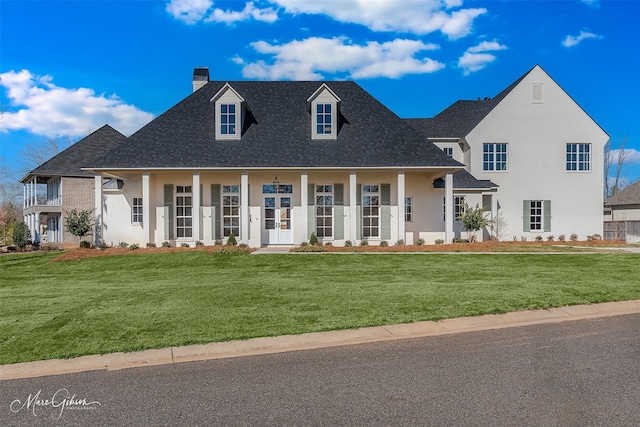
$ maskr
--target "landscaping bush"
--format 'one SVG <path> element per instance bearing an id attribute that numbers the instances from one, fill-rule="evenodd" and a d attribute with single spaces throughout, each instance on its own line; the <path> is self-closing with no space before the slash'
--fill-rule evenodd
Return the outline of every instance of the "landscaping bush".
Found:
<path id="1" fill-rule="evenodd" d="M 536 235 L 535 237 L 535 241 L 538 242 L 542 242 L 543 240 L 542 236 L 540 235 Z"/>
<path id="2" fill-rule="evenodd" d="M 436 239 L 435 242 L 436 245 L 439 245 L 444 244 L 444 240 L 442 239 Z M 421 244 L 420 242 L 419 245 L 422 245 L 424 243 L 424 239 Z M 421 238 L 420 240 L 422 240 Z"/>
<path id="3" fill-rule="evenodd" d="M 79 247 L 82 248 L 90 249 L 92 246 L 90 242 L 88 241 L 83 241 L 85 240 L 81 241 L 80 242 Z M 126 243 L 125 246 L 123 247 L 126 247 Z"/>
<path id="4" fill-rule="evenodd" d="M 344 244 L 344 247 L 352 247 L 352 242 L 350 240 L 346 240 Z"/>
<path id="5" fill-rule="evenodd" d="M 26 223 L 22 222 L 18 222 L 14 227 L 13 232 L 13 243 L 19 250 L 24 251 L 26 247 L 30 244 L 31 234 L 29 229 Z"/>
<path id="6" fill-rule="evenodd" d="M 563 234 L 562 234 L 558 236 L 558 241 L 563 242 L 565 242 L 566 238 L 567 237 Z"/>
<path id="7" fill-rule="evenodd" d="M 161 245 L 163 248 L 167 248 L 171 247 L 171 246 L 170 242 L 166 241 L 163 241 Z"/>
<path id="8" fill-rule="evenodd" d="M 309 244 L 312 245 L 318 245 L 318 239 L 315 232 L 313 234 L 312 232 L 309 240 Z"/>
<path id="9" fill-rule="evenodd" d="M 360 246 L 369 246 L 369 244 L 367 240 L 362 240 L 360 244 Z"/>
<path id="10" fill-rule="evenodd" d="M 399 239 L 396 243 L 395 245 L 398 246 L 404 246 L 405 244 L 405 243 L 403 239 Z"/>
<path id="11" fill-rule="evenodd" d="M 388 242 L 386 240 L 382 240 L 379 245 L 381 247 L 388 247 Z"/>
<path id="12" fill-rule="evenodd" d="M 215 239 L 214 244 L 214 245 L 219 246 L 219 245 L 223 245 L 223 241 L 220 239 Z"/>
<path id="13" fill-rule="evenodd" d="M 98 249 L 102 250 L 106 250 L 108 248 L 108 244 L 107 246 L 106 242 L 102 242 L 98 245 Z"/>
<path id="14" fill-rule="evenodd" d="M 118 246 L 120 248 L 126 248 L 130 245 L 128 243 L 124 242 L 120 242 Z M 81 248 L 82 246 L 82 241 L 81 243 Z"/>
<path id="15" fill-rule="evenodd" d="M 233 246 L 237 245 L 237 242 L 235 237 L 233 233 L 231 233 L 228 237 L 227 241 L 227 245 L 229 246 Z"/>
<path id="16" fill-rule="evenodd" d="M 549 235 L 548 237 L 547 235 L 547 241 L 552 242 L 554 241 L 554 237 L 553 235 Z"/>
<path id="17" fill-rule="evenodd" d="M 576 233 L 572 233 L 570 236 L 570 241 L 574 242 L 578 240 L 578 235 Z"/>
<path id="18" fill-rule="evenodd" d="M 157 247 L 155 243 L 151 242 L 148 242 L 146 245 L 147 248 L 155 248 Z"/>
<path id="19" fill-rule="evenodd" d="M 137 250 L 139 249 L 139 245 L 135 243 L 129 246 L 129 250 Z"/>
<path id="20" fill-rule="evenodd" d="M 180 244 L 180 247 L 184 248 L 188 248 L 190 247 L 189 243 L 184 242 Z"/>
<path id="21" fill-rule="evenodd" d="M 425 244 L 425 240 L 423 238 L 419 238 L 416 243 L 419 246 L 421 246 Z M 444 243 L 444 241 L 441 242 Z M 439 238 L 438 240 L 440 240 Z"/>
<path id="22" fill-rule="evenodd" d="M 198 247 L 203 247 L 204 245 L 205 244 L 201 241 L 199 240 L 195 242 L 195 246 Z"/>

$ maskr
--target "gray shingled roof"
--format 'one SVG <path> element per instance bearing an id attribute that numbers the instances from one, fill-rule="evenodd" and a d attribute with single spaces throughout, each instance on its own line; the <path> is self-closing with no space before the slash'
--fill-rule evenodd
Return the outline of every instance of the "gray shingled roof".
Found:
<path id="1" fill-rule="evenodd" d="M 35 176 L 45 178 L 54 176 L 77 177 L 93 177 L 95 174 L 81 170 L 81 168 L 91 163 L 97 158 L 102 156 L 126 140 L 125 136 L 108 125 L 104 126 L 70 146 L 33 170 L 28 173 L 21 181 L 23 183 L 28 181 Z"/>
<path id="2" fill-rule="evenodd" d="M 453 174 L 453 185 L 454 189 L 476 189 L 480 190 L 485 189 L 490 189 L 500 187 L 489 180 L 478 180 L 466 170 L 463 169 Z M 439 178 L 433 181 L 434 188 L 445 188 L 445 182 L 443 178 Z"/>
<path id="3" fill-rule="evenodd" d="M 636 181 L 638 182 L 633 183 L 614 195 L 607 198 L 604 202 L 604 206 L 631 205 L 640 205 L 640 181 Z"/>
<path id="4" fill-rule="evenodd" d="M 215 104 L 209 101 L 225 85 L 225 81 L 215 81 L 207 84 L 155 119 L 128 139 L 126 144 L 86 166 L 98 169 L 138 168 L 259 167 L 431 167 L 455 167 L 461 165 L 443 152 L 354 82 L 342 81 L 324 83 L 341 98 L 341 115 L 337 140 L 311 140 L 311 116 L 307 108 L 307 100 L 324 82 L 277 82 L 233 81 L 228 83 L 246 100 L 251 112 L 240 141 L 215 141 Z"/>
<path id="5" fill-rule="evenodd" d="M 463 138 L 471 132 L 493 109 L 503 99 L 515 88 L 520 81 L 526 77 L 533 69 L 530 70 L 493 98 L 484 100 L 459 100 L 432 118 L 415 118 L 405 119 L 409 124 L 421 132 L 428 138 Z"/>

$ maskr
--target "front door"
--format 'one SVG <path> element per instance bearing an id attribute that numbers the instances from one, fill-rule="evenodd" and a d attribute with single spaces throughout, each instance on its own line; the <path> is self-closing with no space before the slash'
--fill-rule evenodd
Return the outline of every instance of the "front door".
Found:
<path id="1" fill-rule="evenodd" d="M 282 185 L 275 191 L 271 188 L 264 189 L 262 193 L 269 193 L 263 195 L 264 201 L 264 216 L 263 240 L 267 245 L 288 244 L 293 244 L 292 213 L 292 195 L 289 189 L 293 186 L 287 185 Z"/>

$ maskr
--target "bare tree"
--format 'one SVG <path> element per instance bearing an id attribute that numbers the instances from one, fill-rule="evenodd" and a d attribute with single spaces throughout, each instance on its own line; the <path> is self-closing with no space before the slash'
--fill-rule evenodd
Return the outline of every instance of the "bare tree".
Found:
<path id="1" fill-rule="evenodd" d="M 610 139 L 605 146 L 604 161 L 604 196 L 609 197 L 615 194 L 621 190 L 626 186 L 626 181 L 624 177 L 623 171 L 625 164 L 627 154 L 626 147 L 628 139 L 628 135 L 620 138 L 617 148 L 613 148 L 613 144 Z M 615 168 L 613 172 L 611 168 Z"/>
<path id="2" fill-rule="evenodd" d="M 36 168 L 38 166 L 50 159 L 69 146 L 72 142 L 70 138 L 60 139 L 49 138 L 41 142 L 28 143 L 20 153 L 20 155 L 25 173 Z"/>

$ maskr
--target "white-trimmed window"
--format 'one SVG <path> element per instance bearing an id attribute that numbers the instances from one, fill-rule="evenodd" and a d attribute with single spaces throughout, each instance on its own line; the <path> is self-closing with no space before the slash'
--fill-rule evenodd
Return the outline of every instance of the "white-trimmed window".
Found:
<path id="1" fill-rule="evenodd" d="M 453 157 L 453 147 L 444 147 L 441 149 L 445 152 L 444 153 L 451 157 Z"/>
<path id="2" fill-rule="evenodd" d="M 233 233 L 234 236 L 239 236 L 240 232 L 240 185 L 222 185 L 222 205 L 223 213 L 222 217 L 223 225 L 223 236 L 228 237 Z"/>
<path id="3" fill-rule="evenodd" d="M 405 197 L 405 207 L 404 212 L 405 222 L 412 222 L 412 216 L 413 212 L 412 207 L 412 197 Z"/>
<path id="4" fill-rule="evenodd" d="M 192 223 L 193 219 L 192 208 L 192 186 L 176 186 L 176 234 L 177 238 L 192 238 Z"/>
<path id="5" fill-rule="evenodd" d="M 225 135 L 236 135 L 237 127 L 236 104 L 220 104 L 220 116 L 219 114 L 220 122 L 220 134 L 224 136 Z"/>
<path id="6" fill-rule="evenodd" d="M 222 141 L 229 140 L 240 140 L 243 128 L 243 122 L 245 115 L 246 104 L 244 98 L 227 83 L 210 99 L 215 103 L 215 138 Z"/>
<path id="7" fill-rule="evenodd" d="M 315 188 L 316 212 L 316 236 L 319 238 L 329 238 L 333 237 L 333 207 L 334 203 L 333 192 L 333 185 L 316 185 Z"/>
<path id="8" fill-rule="evenodd" d="M 362 238 L 380 237 L 380 232 L 379 222 L 380 218 L 380 185 L 362 185 Z"/>
<path id="9" fill-rule="evenodd" d="M 465 196 L 454 196 L 453 200 L 454 208 L 454 221 L 459 221 L 458 218 L 464 214 Z M 446 221 L 446 196 L 443 200 L 443 221 Z"/>
<path id="10" fill-rule="evenodd" d="M 543 225 L 543 200 L 532 200 L 530 202 L 529 223 L 529 227 L 530 231 L 542 231 Z"/>
<path id="11" fill-rule="evenodd" d="M 315 140 L 334 140 L 337 138 L 338 128 L 339 107 L 341 100 L 329 87 L 326 83 L 322 83 L 316 90 L 307 100 L 307 107 L 311 117 L 311 138 Z"/>
<path id="12" fill-rule="evenodd" d="M 332 110 L 332 103 L 316 103 L 316 133 L 319 135 L 331 135 L 333 127 Z"/>
<path id="13" fill-rule="evenodd" d="M 483 143 L 483 171 L 507 171 L 507 143 Z"/>
<path id="14" fill-rule="evenodd" d="M 143 220 L 143 214 L 142 216 L 143 211 L 142 198 L 140 197 L 133 197 L 132 200 L 132 223 L 137 224 L 142 224 Z"/>
<path id="15" fill-rule="evenodd" d="M 590 171 L 590 144 L 586 143 L 566 143 L 566 171 Z"/>

